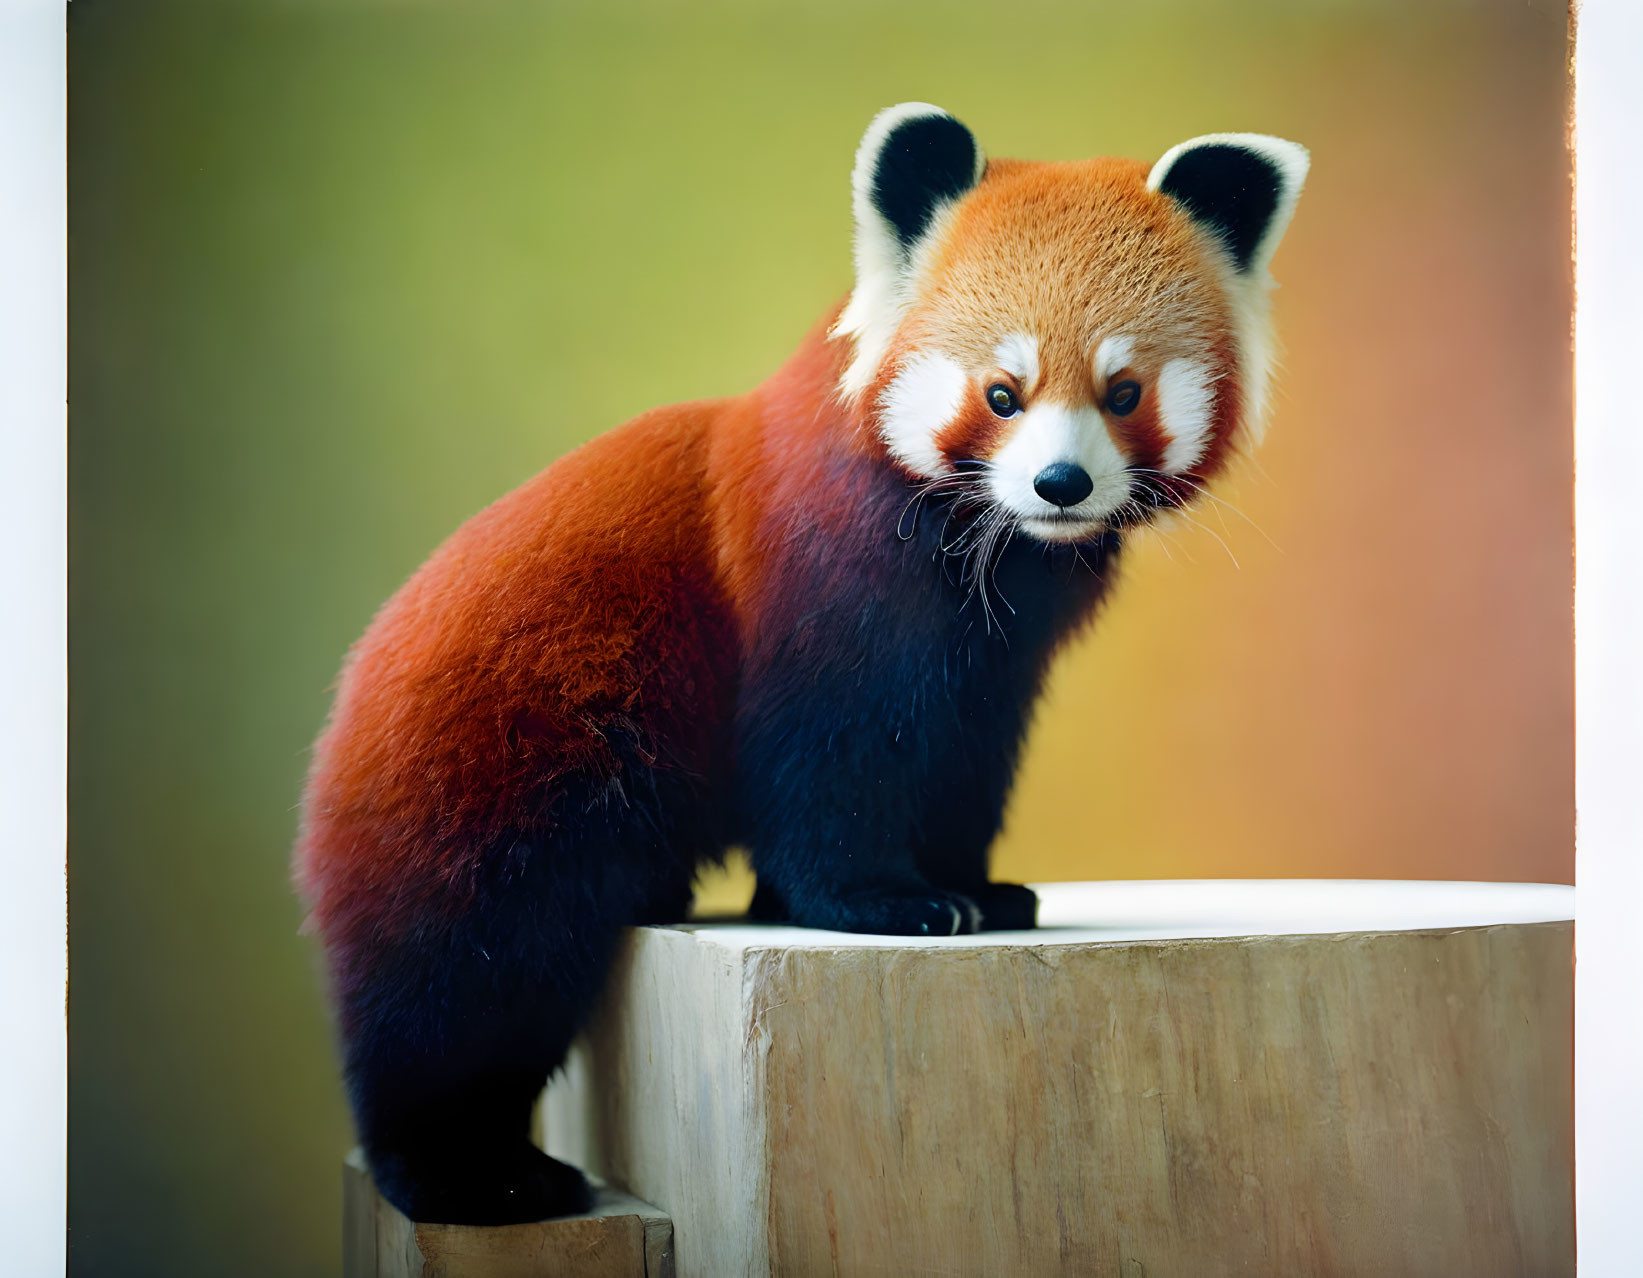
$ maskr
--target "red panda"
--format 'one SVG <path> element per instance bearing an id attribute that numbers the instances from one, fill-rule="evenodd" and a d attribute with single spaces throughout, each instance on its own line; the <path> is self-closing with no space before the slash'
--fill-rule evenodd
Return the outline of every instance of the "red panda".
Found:
<path id="1" fill-rule="evenodd" d="M 503 1224 L 585 1209 L 587 1182 L 528 1141 L 530 1106 L 593 1007 L 622 927 L 682 916 L 698 866 L 742 845 L 757 872 L 756 916 L 822 928 L 918 935 L 1033 926 L 1037 899 L 1025 886 L 990 882 L 986 868 L 1028 719 L 1053 651 L 1097 609 L 1130 529 L 1190 500 L 1259 427 L 1270 360 L 1266 269 L 1306 177 L 1307 152 L 1275 137 L 1221 133 L 1182 143 L 1152 166 L 1118 159 L 1049 164 L 985 158 L 970 131 L 943 110 L 907 103 L 879 114 L 860 143 L 853 176 L 856 285 L 767 382 L 742 396 L 655 409 L 571 453 L 461 527 L 386 605 L 348 656 L 306 788 L 295 870 L 328 955 L 352 1109 L 380 1191 L 413 1220 Z"/>

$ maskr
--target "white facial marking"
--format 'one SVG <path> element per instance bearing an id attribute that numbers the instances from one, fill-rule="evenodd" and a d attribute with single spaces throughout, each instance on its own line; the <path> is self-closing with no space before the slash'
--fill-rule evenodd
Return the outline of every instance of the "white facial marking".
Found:
<path id="1" fill-rule="evenodd" d="M 891 453 L 915 472 L 933 478 L 947 473 L 946 461 L 935 444 L 936 436 L 956 417 L 970 382 L 962 366 L 940 353 L 924 352 L 911 358 L 881 394 L 881 433 Z"/>
<path id="2" fill-rule="evenodd" d="M 1182 474 L 1202 458 L 1209 439 L 1215 402 L 1214 379 L 1206 365 L 1185 358 L 1167 361 L 1159 375 L 1156 386 L 1160 424 L 1170 438 L 1162 459 L 1162 469 L 1171 474 Z"/>
<path id="3" fill-rule="evenodd" d="M 1104 382 L 1132 363 L 1134 356 L 1134 339 L 1126 335 L 1113 335 L 1103 339 L 1097 349 L 1095 361 L 1097 381 Z"/>
<path id="4" fill-rule="evenodd" d="M 997 367 L 1013 375 L 1027 391 L 1031 390 L 1039 377 L 1038 340 L 1033 336 L 1019 333 L 1007 336 L 1000 341 L 994 352 L 994 360 Z"/>
<path id="5" fill-rule="evenodd" d="M 1056 404 L 1041 404 L 1026 410 L 1005 446 L 995 455 L 988 473 L 988 486 L 997 503 L 1022 518 L 1024 530 L 1044 540 L 1073 540 L 1089 536 L 1102 520 L 1129 499 L 1129 486 L 1125 458 L 1113 444 L 1100 413 L 1089 407 L 1070 408 Z M 1082 466 L 1093 482 L 1093 491 L 1082 502 L 1065 510 L 1037 495 L 1033 482 L 1042 470 L 1056 461 Z"/>

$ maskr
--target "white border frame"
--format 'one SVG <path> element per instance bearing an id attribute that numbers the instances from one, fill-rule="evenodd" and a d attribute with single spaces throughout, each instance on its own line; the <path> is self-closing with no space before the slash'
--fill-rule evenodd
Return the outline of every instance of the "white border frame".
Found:
<path id="1" fill-rule="evenodd" d="M 1633 491 L 1643 473 L 1643 386 L 1637 375 L 1643 356 L 1643 112 L 1636 71 L 1643 62 L 1643 7 L 1634 0 L 1586 0 L 1579 9 L 1576 48 L 1576 342 L 1575 346 L 1576 688 L 1576 1202 L 1581 1278 L 1619 1278 L 1643 1272 L 1643 1247 L 1635 1218 L 1643 1185 L 1643 1117 L 1638 1080 L 1643 1078 L 1643 929 L 1637 915 L 1643 891 L 1643 500 Z"/>
<path id="2" fill-rule="evenodd" d="M 0 627 L 0 810 L 5 822 L 0 847 L 6 884 L 0 891 L 0 1199 L 8 1272 L 32 1275 L 62 1273 L 66 1263 L 66 907 L 67 594 L 66 481 L 67 286 L 66 281 L 66 21 L 60 0 L 0 0 L 0 281 L 0 511 L 0 593 L 6 624 Z"/>

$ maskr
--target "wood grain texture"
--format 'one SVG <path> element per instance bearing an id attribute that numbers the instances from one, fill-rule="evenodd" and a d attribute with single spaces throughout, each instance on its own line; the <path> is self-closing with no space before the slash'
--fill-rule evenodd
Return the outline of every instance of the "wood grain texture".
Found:
<path id="1" fill-rule="evenodd" d="M 668 1186 L 687 1218 L 674 1218 L 675 1250 L 688 1238 L 690 1273 L 722 1275 L 756 1272 L 766 1249 L 762 1235 L 747 1225 L 762 1213 L 767 1198 L 765 1100 L 755 1091 L 762 1079 L 747 1021 L 742 956 L 669 929 L 642 929 L 627 936 L 612 973 L 596 1032 L 603 1049 L 573 1053 L 565 1085 L 548 1088 L 544 1121 L 548 1151 L 573 1150 L 572 1160 L 610 1182 L 632 1190 L 639 1183 Z"/>
<path id="2" fill-rule="evenodd" d="M 704 931 L 648 928 L 632 934 L 605 1010 L 587 1037 L 572 1085 L 549 1091 L 549 1145 L 665 1208 L 676 1223 L 678 1274 L 1015 1274 L 1180 1275 L 1549 1276 L 1573 1273 L 1571 1145 L 1571 923 L 1548 922 L 1438 930 L 1072 944 L 999 942 L 967 948 L 720 946 Z"/>
<path id="3" fill-rule="evenodd" d="M 378 1195 L 362 1157 L 355 1149 L 344 1164 L 344 1278 L 673 1278 L 671 1221 L 656 1208 L 622 1192 L 600 1187 L 593 1211 L 585 1215 L 532 1224 L 487 1228 L 412 1222 Z"/>

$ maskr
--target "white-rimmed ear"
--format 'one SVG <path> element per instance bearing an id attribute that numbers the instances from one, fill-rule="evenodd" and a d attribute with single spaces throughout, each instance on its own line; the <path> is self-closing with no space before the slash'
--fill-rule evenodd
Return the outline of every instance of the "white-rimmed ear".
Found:
<path id="1" fill-rule="evenodd" d="M 878 113 L 858 147 L 852 179 L 855 232 L 856 284 L 834 331 L 853 337 L 857 348 L 842 385 L 848 394 L 859 392 L 871 381 L 905 308 L 920 246 L 937 226 L 944 211 L 979 182 L 986 161 L 970 130 L 942 109 L 925 103 L 903 103 Z"/>
<path id="2" fill-rule="evenodd" d="M 1146 185 L 1175 199 L 1192 217 L 1214 233 L 1226 249 L 1237 272 L 1260 276 L 1288 225 L 1308 171 L 1309 157 L 1304 147 L 1279 138 L 1259 134 L 1227 133 L 1200 136 L 1169 149 L 1153 168 Z"/>
<path id="3" fill-rule="evenodd" d="M 1171 148 L 1150 171 L 1147 186 L 1176 200 L 1189 215 L 1218 238 L 1236 273 L 1228 292 L 1239 342 L 1239 359 L 1244 395 L 1241 429 L 1251 443 L 1258 442 L 1264 430 L 1268 382 L 1276 348 L 1270 325 L 1268 264 L 1289 223 L 1310 165 L 1307 150 L 1294 143 L 1266 135 L 1230 133 L 1201 136 Z"/>

